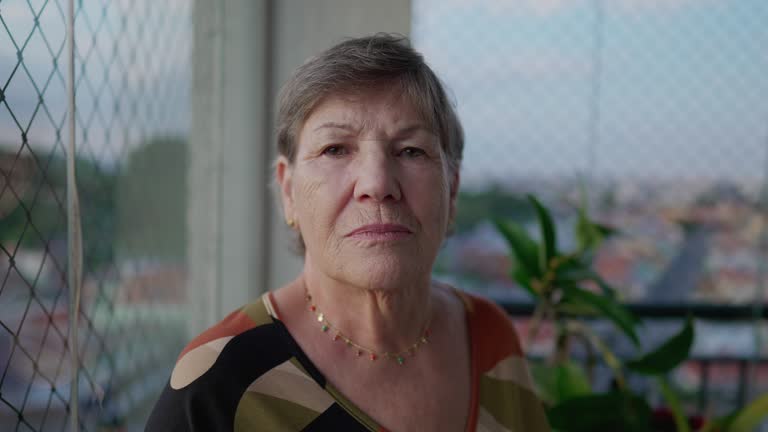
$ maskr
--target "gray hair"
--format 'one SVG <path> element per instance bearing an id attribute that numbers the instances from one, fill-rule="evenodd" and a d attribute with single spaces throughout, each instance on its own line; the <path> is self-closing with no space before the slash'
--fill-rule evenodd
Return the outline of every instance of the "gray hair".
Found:
<path id="1" fill-rule="evenodd" d="M 374 35 L 346 40 L 310 59 L 297 69 L 281 90 L 278 103 L 277 130 L 278 153 L 293 163 L 296 155 L 297 137 L 301 127 L 311 112 L 325 96 L 338 92 L 352 92 L 361 91 L 370 86 L 385 83 L 398 83 L 428 126 L 438 136 L 442 148 L 448 159 L 448 167 L 451 173 L 458 172 L 462 158 L 464 143 L 463 129 L 441 82 L 419 53 L 411 47 L 407 38 L 400 35 L 379 33 Z"/>

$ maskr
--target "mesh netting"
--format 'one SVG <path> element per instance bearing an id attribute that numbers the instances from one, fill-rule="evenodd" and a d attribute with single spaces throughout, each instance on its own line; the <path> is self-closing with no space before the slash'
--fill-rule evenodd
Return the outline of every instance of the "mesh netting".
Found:
<path id="1" fill-rule="evenodd" d="M 536 216 L 525 195 L 531 192 L 553 210 L 560 251 L 575 250 L 576 207 L 586 202 L 593 217 L 620 230 L 595 254 L 595 269 L 620 292 L 622 299 L 645 307 L 715 303 L 724 312 L 739 305 L 753 309 L 728 323 L 703 321 L 694 355 L 717 360 L 701 362 L 707 367 L 685 367 L 680 382 L 699 392 L 698 410 L 705 412 L 711 407 L 724 411 L 744 402 L 746 388 L 763 393 L 768 355 L 768 327 L 758 321 L 760 303 L 768 303 L 768 60 L 768 3 L 758 0 L 732 2 L 721 0 L 524 0 L 512 1 L 414 0 L 412 22 L 414 44 L 450 88 L 466 132 L 466 145 L 454 232 L 438 258 L 437 273 L 456 285 L 517 303 L 531 300 L 511 279 L 508 247 L 491 222 L 491 218 L 511 219 L 525 226 L 534 238 L 539 236 Z M 649 323 L 648 346 L 664 331 L 662 324 Z M 747 375 L 746 361 L 762 364 Z"/>
<path id="2" fill-rule="evenodd" d="M 76 129 L 76 162 L 83 228 L 83 289 L 79 324 L 80 380 L 80 421 L 83 430 L 108 430 L 142 424 L 145 412 L 163 384 L 184 337 L 184 261 L 186 138 L 188 128 L 191 33 L 191 2 L 113 1 L 76 1 L 75 17 Z M 66 2 L 59 0 L 0 1 L 0 430 L 47 431 L 68 430 L 70 370 L 68 350 L 68 315 L 65 149 L 67 110 L 66 71 Z"/>

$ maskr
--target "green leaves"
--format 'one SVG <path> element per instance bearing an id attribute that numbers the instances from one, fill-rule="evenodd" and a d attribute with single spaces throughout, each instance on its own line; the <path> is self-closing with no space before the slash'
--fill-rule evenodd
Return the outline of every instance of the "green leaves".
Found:
<path id="1" fill-rule="evenodd" d="M 633 361 L 627 362 L 626 365 L 629 369 L 642 374 L 659 376 L 658 381 L 663 397 L 673 414 L 676 426 L 677 432 L 689 432 L 690 428 L 677 395 L 664 377 L 668 373 L 677 367 L 689 357 L 694 338 L 694 327 L 692 318 L 689 314 L 681 331 L 667 340 L 655 350 Z"/>
<path id="2" fill-rule="evenodd" d="M 658 381 L 662 395 L 665 401 L 672 413 L 674 420 L 677 432 L 690 432 L 690 426 L 687 418 L 686 417 L 677 394 L 669 383 L 663 378 L 659 378 Z"/>
<path id="3" fill-rule="evenodd" d="M 532 203 L 536 211 L 542 234 L 543 247 L 539 251 L 539 260 L 541 268 L 546 268 L 553 259 L 558 256 L 557 249 L 557 242 L 554 222 L 550 213 L 533 195 L 527 195 L 528 200 Z"/>
<path id="4" fill-rule="evenodd" d="M 768 419 L 768 394 L 765 394 L 753 401 L 746 407 L 737 413 L 727 429 L 730 432 L 749 432 L 754 430 L 764 420 Z"/>
<path id="5" fill-rule="evenodd" d="M 544 311 L 541 316 L 552 321 L 557 332 L 551 361 L 556 364 L 534 366 L 532 370 L 542 397 L 549 406 L 548 415 L 552 427 L 562 432 L 598 431 L 650 431 L 651 410 L 644 399 L 628 391 L 624 379 L 624 368 L 657 378 L 665 404 L 672 410 L 678 432 L 686 432 L 690 428 L 678 396 L 666 380 L 666 375 L 689 357 L 694 338 L 694 320 L 689 316 L 681 330 L 652 351 L 623 365 L 603 340 L 578 318 L 586 316 L 609 320 L 639 348 L 640 343 L 636 328 L 640 322 L 619 300 L 616 292 L 593 268 L 593 258 L 600 244 L 608 237 L 616 233 L 615 229 L 590 221 L 585 200 L 579 209 L 575 232 L 579 247 L 574 251 L 561 253 L 557 248 L 557 232 L 552 213 L 533 196 L 529 195 L 528 199 L 538 220 L 541 235 L 540 241 L 535 240 L 521 224 L 496 220 L 495 225 L 509 245 L 514 264 L 511 277 L 537 300 L 537 311 Z M 570 339 L 580 336 L 587 344 L 590 360 L 596 359 L 595 352 L 599 353 L 604 363 L 612 369 L 617 390 L 602 394 L 592 394 L 590 381 L 581 367 L 570 360 Z M 704 428 L 711 432 L 715 430 L 743 432 L 751 430 L 768 416 L 768 395 L 764 395 L 743 410 L 726 417 L 713 420 Z"/>
<path id="6" fill-rule="evenodd" d="M 616 292 L 598 274 L 591 269 L 591 251 L 583 251 L 563 256 L 558 252 L 556 227 L 550 211 L 533 196 L 528 194 L 528 199 L 536 211 L 541 231 L 541 243 L 537 243 L 521 225 L 515 223 L 495 220 L 495 225 L 508 243 L 515 262 L 511 277 L 535 298 L 544 296 L 559 313 L 602 316 L 612 321 L 630 338 L 635 345 L 640 344 L 634 327 L 638 322 L 627 310 L 616 301 Z M 594 235 L 603 236 L 608 231 L 586 219 L 586 211 L 582 207 L 579 220 L 583 229 L 588 229 Z M 602 296 L 583 289 L 582 284 L 587 282 L 595 284 L 602 290 Z"/>
<path id="7" fill-rule="evenodd" d="M 597 248 L 605 238 L 610 237 L 618 232 L 610 227 L 596 223 L 590 220 L 587 213 L 588 203 L 586 192 L 582 187 L 581 196 L 581 203 L 578 210 L 578 219 L 576 227 L 576 235 L 580 251 L 587 251 Z"/>
<path id="8" fill-rule="evenodd" d="M 617 297 L 616 290 L 603 280 L 601 276 L 590 268 L 589 265 L 584 263 L 580 260 L 574 258 L 566 261 L 557 269 L 555 279 L 557 283 L 572 284 L 580 284 L 584 282 L 593 282 L 600 288 L 603 294 L 613 299 Z"/>
<path id="9" fill-rule="evenodd" d="M 555 404 L 576 397 L 587 395 L 592 392 L 588 377 L 581 366 L 573 362 L 569 361 L 561 365 L 553 366 L 542 364 L 534 364 L 531 369 L 539 391 L 543 399 L 550 404 Z"/>
<path id="10" fill-rule="evenodd" d="M 640 345 L 639 339 L 635 330 L 635 326 L 637 319 L 625 308 L 618 303 L 611 299 L 574 286 L 567 286 L 563 288 L 563 301 L 574 307 L 591 307 L 600 312 L 606 318 L 612 321 L 636 346 Z"/>
<path id="11" fill-rule="evenodd" d="M 568 399 L 550 409 L 548 413 L 548 418 L 553 429 L 565 432 L 639 431 L 647 431 L 650 423 L 651 409 L 642 398 L 626 392 L 614 391 L 609 393 L 584 396 Z"/>
<path id="12" fill-rule="evenodd" d="M 518 265 L 522 266 L 530 277 L 540 277 L 547 269 L 551 260 L 557 256 L 555 226 L 550 213 L 534 196 L 528 195 L 529 200 L 535 208 L 539 221 L 542 233 L 542 245 L 538 245 L 521 225 L 515 223 L 498 220 L 494 220 L 496 227 L 509 244 Z"/>
<path id="13" fill-rule="evenodd" d="M 585 209 L 580 208 L 578 214 L 578 219 L 576 227 L 576 235 L 580 250 L 586 250 L 595 248 L 601 241 L 599 233 L 594 227 L 594 225 L 588 220 Z"/>
<path id="14" fill-rule="evenodd" d="M 567 400 L 577 396 L 586 395 L 591 393 L 591 386 L 589 380 L 582 367 L 572 362 L 568 362 L 556 368 L 557 386 L 557 393 L 561 401 Z"/>
<path id="15" fill-rule="evenodd" d="M 512 271 L 512 278 L 525 289 L 535 298 L 539 295 L 533 284 L 533 280 L 540 278 L 543 272 L 543 268 L 539 265 L 539 245 L 533 240 L 530 237 L 523 227 L 513 222 L 506 222 L 494 219 L 494 223 L 509 245 L 514 259 L 514 267 Z"/>
<path id="16" fill-rule="evenodd" d="M 737 411 L 726 416 L 708 420 L 706 424 L 699 430 L 702 432 L 753 432 L 763 421 L 768 420 L 768 394 L 764 394 L 753 401 L 745 407 Z"/>
<path id="17" fill-rule="evenodd" d="M 515 281 L 529 293 L 534 299 L 538 297 L 539 293 L 534 289 L 531 278 L 526 269 L 522 266 L 516 265 L 511 274 L 513 280 Z"/>
<path id="18" fill-rule="evenodd" d="M 537 277 L 541 276 L 543 269 L 540 267 L 538 259 L 539 253 L 539 245 L 533 240 L 530 237 L 523 227 L 515 223 L 495 220 L 494 223 L 509 245 L 514 256 L 516 264 L 523 267 L 530 276 Z"/>
<path id="19" fill-rule="evenodd" d="M 689 315 L 683 328 L 680 332 L 669 339 L 654 351 L 647 354 L 638 359 L 626 363 L 627 367 L 632 370 L 647 375 L 662 375 L 671 371 L 688 358 L 694 338 L 694 330 L 692 318 Z"/>

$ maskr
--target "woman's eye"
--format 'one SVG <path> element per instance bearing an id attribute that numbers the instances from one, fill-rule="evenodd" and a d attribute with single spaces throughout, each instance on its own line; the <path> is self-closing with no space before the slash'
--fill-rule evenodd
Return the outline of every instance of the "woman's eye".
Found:
<path id="1" fill-rule="evenodd" d="M 413 147 L 406 147 L 400 151 L 400 154 L 409 158 L 414 158 L 423 156 L 427 155 L 425 151 L 419 148 Z"/>
<path id="2" fill-rule="evenodd" d="M 346 154 L 346 150 L 343 146 L 339 145 L 332 145 L 323 149 L 322 153 L 323 155 L 332 156 L 340 156 Z"/>

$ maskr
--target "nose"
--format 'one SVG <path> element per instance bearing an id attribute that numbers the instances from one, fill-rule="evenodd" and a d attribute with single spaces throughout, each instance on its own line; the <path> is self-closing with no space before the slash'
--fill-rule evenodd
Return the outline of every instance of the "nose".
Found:
<path id="1" fill-rule="evenodd" d="M 396 163 L 383 151 L 368 153 L 359 159 L 357 170 L 357 177 L 354 190 L 354 196 L 356 200 L 372 200 L 376 202 L 399 201 L 402 196 Z"/>

